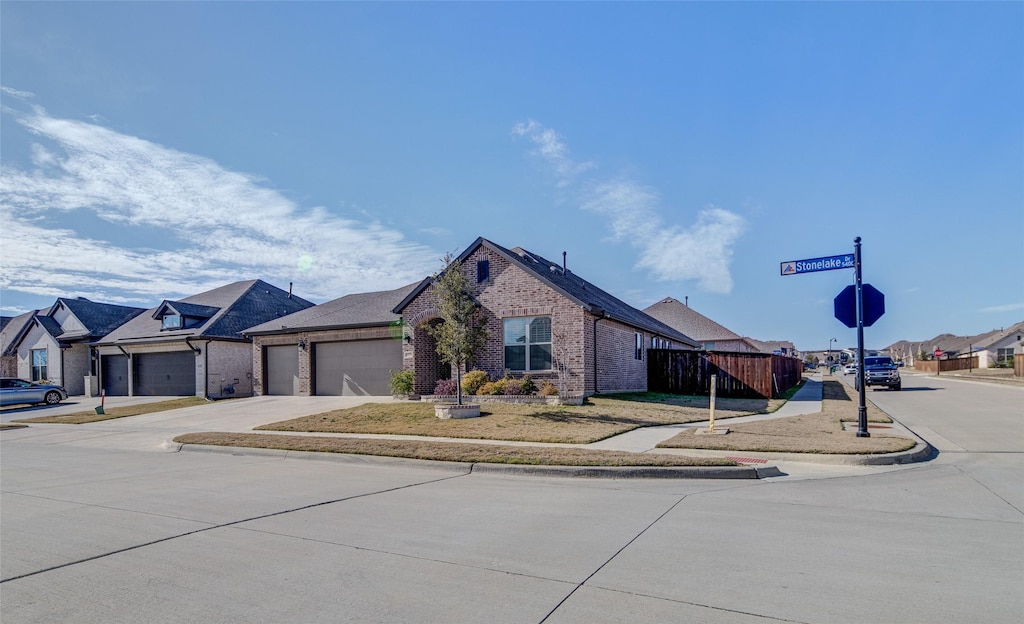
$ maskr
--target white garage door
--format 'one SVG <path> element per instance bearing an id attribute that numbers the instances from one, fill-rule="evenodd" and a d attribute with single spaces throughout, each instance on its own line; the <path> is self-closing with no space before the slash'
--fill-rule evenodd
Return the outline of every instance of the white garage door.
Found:
<path id="1" fill-rule="evenodd" d="M 402 356 L 401 341 L 392 339 L 318 343 L 314 344 L 315 382 L 315 395 L 372 395 L 383 396 L 390 395 L 390 371 L 402 369 Z"/>

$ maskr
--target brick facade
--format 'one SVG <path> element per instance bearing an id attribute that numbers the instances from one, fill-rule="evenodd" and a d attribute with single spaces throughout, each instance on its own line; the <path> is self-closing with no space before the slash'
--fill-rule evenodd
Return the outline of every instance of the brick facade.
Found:
<path id="1" fill-rule="evenodd" d="M 494 380 L 506 373 L 503 319 L 531 316 L 551 316 L 553 360 L 566 362 L 564 385 L 566 393 L 590 395 L 599 392 L 624 391 L 643 391 L 647 389 L 646 360 L 634 360 L 635 329 L 627 325 L 592 315 L 581 306 L 485 246 L 480 246 L 464 260 L 462 268 L 472 296 L 481 304 L 489 336 L 487 343 L 469 368 L 483 370 Z M 412 342 L 403 346 L 404 367 L 414 371 L 416 393 L 432 394 L 440 373 L 434 344 L 422 325 L 437 318 L 431 286 L 425 289 L 402 310 Z M 548 380 L 559 386 L 558 366 L 554 365 L 552 371 L 530 371 L 530 375 L 535 381 Z M 489 280 L 477 283 L 477 261 L 489 261 Z M 651 335 L 644 333 L 645 353 L 650 344 Z M 595 361 L 595 322 L 596 328 L 597 352 Z"/>

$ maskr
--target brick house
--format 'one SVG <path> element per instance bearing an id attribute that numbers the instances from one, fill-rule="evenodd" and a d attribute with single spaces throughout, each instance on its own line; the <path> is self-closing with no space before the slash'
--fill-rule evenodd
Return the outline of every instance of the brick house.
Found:
<path id="1" fill-rule="evenodd" d="M 251 338 L 243 335 L 242 331 L 257 324 L 280 318 L 314 305 L 264 281 L 256 279 L 237 282 L 179 300 L 166 300 L 123 324 L 93 344 L 97 359 L 98 386 L 111 396 L 195 396 L 218 398 L 252 395 L 253 364 Z"/>
<path id="2" fill-rule="evenodd" d="M 550 380 L 568 394 L 588 394 L 647 390 L 647 350 L 651 348 L 695 349 L 701 346 L 696 341 L 604 291 L 560 265 L 518 247 L 510 250 L 480 237 L 458 257 L 472 295 L 483 310 L 489 338 L 486 345 L 470 368 L 486 371 L 493 380 L 509 371 L 518 376 L 529 374 L 535 380 Z M 439 361 L 434 340 L 424 328 L 426 324 L 440 322 L 432 297 L 432 280 L 428 279 L 416 286 L 392 311 L 403 316 L 406 335 L 402 350 L 404 368 L 414 371 L 416 393 L 432 394 L 437 380 L 451 375 Z"/>
<path id="3" fill-rule="evenodd" d="M 5 366 L 4 374 L 34 381 L 46 381 L 64 386 L 70 395 L 88 394 L 92 389 L 89 385 L 95 365 L 91 357 L 90 343 L 142 313 L 144 309 L 96 302 L 80 298 L 58 298 L 50 308 L 25 314 L 15 318 L 2 329 L 8 335 L 3 338 L 4 349 L 3 356 L 14 364 Z"/>
<path id="4" fill-rule="evenodd" d="M 688 305 L 688 297 L 684 302 L 668 297 L 644 309 L 644 312 L 702 343 L 702 348 L 707 351 L 749 352 L 756 353 L 761 351 L 751 340 L 743 337 L 696 311 Z"/>
<path id="5" fill-rule="evenodd" d="M 390 395 L 390 371 L 402 370 L 402 343 L 403 333 L 401 317 L 392 311 L 419 283 L 388 291 L 352 294 L 249 328 L 242 333 L 253 339 L 252 357 L 253 385 L 254 393 L 262 395 Z"/>

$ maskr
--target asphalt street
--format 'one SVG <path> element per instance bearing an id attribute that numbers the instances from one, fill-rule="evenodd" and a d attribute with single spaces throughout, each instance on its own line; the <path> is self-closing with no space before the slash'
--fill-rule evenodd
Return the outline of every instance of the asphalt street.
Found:
<path id="1" fill-rule="evenodd" d="M 473 474 L 467 467 L 348 456 L 306 459 L 254 454 L 176 452 L 153 441 L 211 423 L 199 408 L 82 426 L 43 426 L 0 432 L 0 618 L 4 622 L 740 622 L 1024 622 L 1024 389 L 906 375 L 903 392 L 869 392 L 870 399 L 940 449 L 937 457 L 925 463 L 889 467 L 829 466 L 781 477 L 752 481 L 571 479 Z M 248 415 L 255 421 L 277 419 L 268 403 L 266 413 Z"/>

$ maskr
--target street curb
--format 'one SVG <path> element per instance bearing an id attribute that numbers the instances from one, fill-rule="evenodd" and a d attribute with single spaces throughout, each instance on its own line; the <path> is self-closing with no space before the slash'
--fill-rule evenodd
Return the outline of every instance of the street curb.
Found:
<path id="1" fill-rule="evenodd" d="M 551 466 L 451 462 L 367 455 L 224 446 L 213 445 L 179 444 L 179 451 L 240 456 L 275 457 L 282 459 L 304 459 L 353 464 L 413 467 L 459 472 L 503 475 L 574 478 L 653 479 L 756 479 L 779 476 L 783 474 L 776 466 Z"/>

